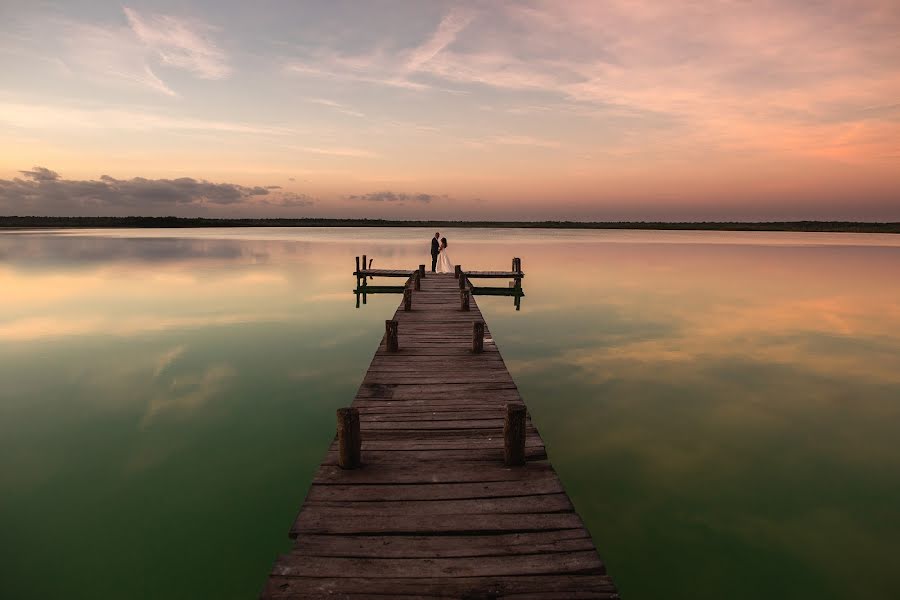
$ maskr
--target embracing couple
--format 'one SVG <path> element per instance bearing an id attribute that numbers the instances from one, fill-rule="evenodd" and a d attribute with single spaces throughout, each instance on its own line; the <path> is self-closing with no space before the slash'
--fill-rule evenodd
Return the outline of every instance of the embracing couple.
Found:
<path id="1" fill-rule="evenodd" d="M 454 273 L 454 266 L 449 257 L 447 249 L 448 244 L 446 237 L 442 238 L 437 231 L 431 241 L 431 246 L 432 264 L 431 271 L 439 273 Z"/>

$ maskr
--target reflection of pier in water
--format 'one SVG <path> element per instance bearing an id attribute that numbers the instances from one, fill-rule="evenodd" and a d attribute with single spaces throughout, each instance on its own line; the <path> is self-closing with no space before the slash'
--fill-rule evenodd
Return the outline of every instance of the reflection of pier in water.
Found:
<path id="1" fill-rule="evenodd" d="M 517 312 L 521 307 L 521 301 L 525 294 L 521 284 L 525 274 L 521 268 L 521 259 L 513 258 L 511 271 L 465 271 L 457 264 L 454 277 L 459 280 L 462 274 L 465 278 L 460 284 L 461 291 L 465 289 L 473 296 L 503 296 L 512 297 Z M 354 273 L 357 283 L 354 293 L 356 297 L 356 308 L 366 303 L 368 294 L 402 294 L 408 289 L 415 289 L 415 276 L 426 277 L 425 265 L 420 265 L 418 270 L 384 269 L 372 269 L 370 260 L 364 254 L 361 264 L 367 267 L 360 270 L 360 260 L 357 256 L 357 268 Z M 369 280 L 375 277 L 406 278 L 404 285 L 370 285 Z M 472 279 L 509 279 L 508 287 L 494 286 L 474 286 Z"/>
<path id="2" fill-rule="evenodd" d="M 427 273 L 423 265 L 414 271 L 361 269 L 357 258 L 357 296 L 373 293 L 403 293 L 403 300 L 385 327 L 385 333 L 351 406 L 337 410 L 337 433 L 289 533 L 296 540 L 291 551 L 277 559 L 262 594 L 263 598 L 380 597 L 453 598 L 619 598 L 589 535 L 548 459 L 544 443 L 532 421 L 475 299 L 480 290 L 521 299 L 522 262 L 515 258 L 512 271 Z M 512 288 L 476 288 L 470 278 L 512 279 Z M 406 278 L 403 286 L 369 286 L 371 277 Z"/>

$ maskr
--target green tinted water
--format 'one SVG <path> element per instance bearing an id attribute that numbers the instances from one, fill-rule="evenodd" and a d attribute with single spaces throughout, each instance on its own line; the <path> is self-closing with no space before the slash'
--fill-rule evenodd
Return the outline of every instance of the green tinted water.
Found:
<path id="1" fill-rule="evenodd" d="M 895 568 L 900 542 L 900 279 L 900 237 L 838 234 L 445 230 L 454 261 L 473 268 L 508 268 L 512 256 L 522 256 L 526 295 L 517 313 L 510 298 L 478 298 L 548 447 L 551 457 L 625 598 L 893 598 L 900 595 L 900 575 Z M 411 267 L 427 261 L 430 231 L 361 229 L 133 231 L 1 234 L 0 249 L 0 596 L 14 598 L 243 598 L 256 596 L 276 555 L 289 547 L 286 533 L 333 432 L 334 409 L 351 400 L 399 296 L 370 296 L 365 306 L 355 309 L 353 257 L 366 252 L 378 267 Z"/>

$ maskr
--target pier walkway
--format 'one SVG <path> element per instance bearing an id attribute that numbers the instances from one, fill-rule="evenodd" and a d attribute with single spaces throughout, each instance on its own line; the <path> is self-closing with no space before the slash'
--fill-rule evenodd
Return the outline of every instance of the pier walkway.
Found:
<path id="1" fill-rule="evenodd" d="M 296 540 L 292 550 L 277 559 L 262 593 L 263 598 L 381 597 L 526 598 L 619 598 L 589 535 L 547 457 L 542 438 L 526 414 L 520 395 L 486 324 L 476 303 L 466 276 L 424 274 L 408 271 L 407 289 L 350 408 L 338 410 L 338 435 L 317 472 L 289 535 Z"/>

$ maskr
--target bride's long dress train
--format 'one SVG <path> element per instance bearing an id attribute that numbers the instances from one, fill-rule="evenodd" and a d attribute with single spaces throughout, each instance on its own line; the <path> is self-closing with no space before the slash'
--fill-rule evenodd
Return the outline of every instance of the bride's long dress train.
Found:
<path id="1" fill-rule="evenodd" d="M 436 269 L 437 273 L 455 273 L 455 268 L 449 257 L 449 256 L 447 251 L 445 247 L 440 253 L 438 257 L 438 261 Z"/>

